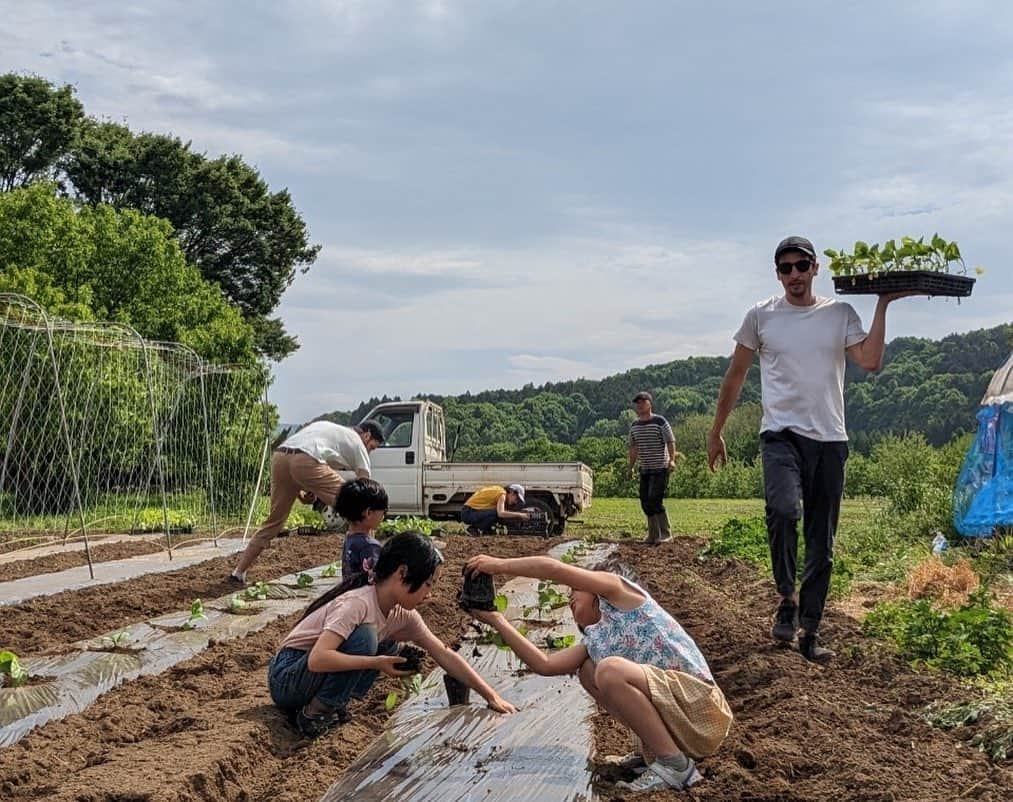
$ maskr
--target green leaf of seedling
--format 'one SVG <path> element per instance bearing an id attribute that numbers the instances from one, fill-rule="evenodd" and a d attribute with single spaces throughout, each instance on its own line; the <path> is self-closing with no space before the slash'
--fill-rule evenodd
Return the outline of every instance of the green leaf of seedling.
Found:
<path id="1" fill-rule="evenodd" d="M 399 698 L 398 694 L 396 692 L 392 692 L 387 695 L 385 702 L 385 707 L 387 711 L 391 711 L 397 705 Z"/>
<path id="2" fill-rule="evenodd" d="M 560 557 L 561 561 L 568 564 L 573 564 L 577 561 L 575 556 L 569 550 Z"/>
<path id="3" fill-rule="evenodd" d="M 297 577 L 297 586 L 301 588 L 307 588 L 311 586 L 314 582 L 314 578 L 310 574 L 306 573 L 300 573 Z"/>
<path id="4" fill-rule="evenodd" d="M 564 635 L 564 636 L 546 636 L 546 642 L 549 649 L 561 649 L 568 648 L 574 644 L 576 639 L 573 634 Z"/>
<path id="5" fill-rule="evenodd" d="M 320 574 L 322 578 L 329 578 L 334 577 L 337 575 L 339 568 L 337 562 L 332 562 L 322 570 Z"/>
<path id="6" fill-rule="evenodd" d="M 11 686 L 17 687 L 23 685 L 28 679 L 28 673 L 23 667 L 18 657 L 13 651 L 8 650 L 0 651 L 0 674 L 6 675 Z"/>
<path id="7" fill-rule="evenodd" d="M 506 596 L 502 594 L 497 594 L 494 598 L 494 606 L 497 611 L 501 613 L 506 611 L 508 604 L 508 600 Z"/>
<path id="8" fill-rule="evenodd" d="M 238 594 L 234 594 L 231 598 L 229 606 L 229 609 L 234 612 L 248 608 L 247 602 L 242 599 Z"/>

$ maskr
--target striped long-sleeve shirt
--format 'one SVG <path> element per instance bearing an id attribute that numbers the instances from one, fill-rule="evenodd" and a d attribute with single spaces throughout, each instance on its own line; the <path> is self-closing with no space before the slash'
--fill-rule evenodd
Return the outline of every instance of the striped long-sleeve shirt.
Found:
<path id="1" fill-rule="evenodd" d="M 629 444 L 637 449 L 638 459 L 641 473 L 660 470 L 667 468 L 668 458 L 667 444 L 675 442 L 674 434 L 668 422 L 661 416 L 656 414 L 645 420 L 636 419 L 631 426 Z"/>

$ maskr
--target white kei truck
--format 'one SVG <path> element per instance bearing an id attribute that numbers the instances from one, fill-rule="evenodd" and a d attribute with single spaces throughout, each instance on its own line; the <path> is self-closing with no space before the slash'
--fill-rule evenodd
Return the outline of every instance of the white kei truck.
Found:
<path id="1" fill-rule="evenodd" d="M 401 402 L 388 402 L 377 405 L 362 419 L 377 422 L 383 431 L 385 443 L 370 454 L 371 476 L 383 485 L 389 496 L 389 513 L 393 515 L 421 515 L 437 520 L 458 520 L 462 505 L 474 491 L 486 486 L 519 483 L 525 487 L 525 508 L 533 508 L 543 513 L 547 521 L 546 534 L 563 533 L 567 519 L 590 506 L 593 487 L 593 471 L 584 463 L 504 463 L 490 462 L 464 463 L 447 461 L 446 427 L 443 409 L 430 401 L 412 400 Z"/>

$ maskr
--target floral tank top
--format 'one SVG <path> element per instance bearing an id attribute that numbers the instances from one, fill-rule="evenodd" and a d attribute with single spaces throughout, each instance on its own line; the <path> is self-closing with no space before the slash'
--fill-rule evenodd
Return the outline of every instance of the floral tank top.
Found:
<path id="1" fill-rule="evenodd" d="M 583 642 L 591 659 L 596 663 L 610 656 L 618 656 L 643 665 L 651 665 L 666 670 L 675 670 L 686 673 L 712 684 L 714 680 L 706 661 L 695 643 L 678 622 L 638 585 L 623 579 L 625 583 L 639 592 L 645 601 L 637 608 L 627 611 L 620 610 L 599 596 L 601 621 L 585 628 Z"/>

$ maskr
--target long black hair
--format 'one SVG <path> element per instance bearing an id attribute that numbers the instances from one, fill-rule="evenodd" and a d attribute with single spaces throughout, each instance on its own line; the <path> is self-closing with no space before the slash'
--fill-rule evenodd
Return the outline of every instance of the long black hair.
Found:
<path id="1" fill-rule="evenodd" d="M 373 582 L 378 583 L 393 575 L 402 566 L 406 566 L 405 581 L 411 592 L 417 591 L 435 572 L 444 561 L 442 554 L 423 533 L 417 530 L 410 530 L 394 535 L 383 544 L 373 571 Z M 351 590 L 365 586 L 369 583 L 369 575 L 364 572 L 358 572 L 343 578 L 342 582 L 313 601 L 304 612 L 300 621 L 341 595 Z"/>

